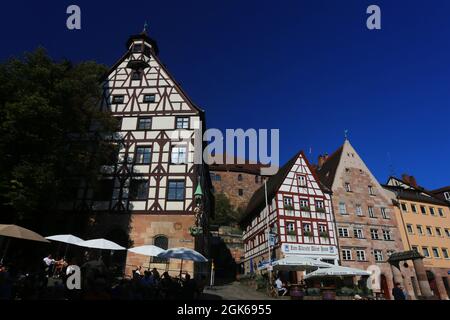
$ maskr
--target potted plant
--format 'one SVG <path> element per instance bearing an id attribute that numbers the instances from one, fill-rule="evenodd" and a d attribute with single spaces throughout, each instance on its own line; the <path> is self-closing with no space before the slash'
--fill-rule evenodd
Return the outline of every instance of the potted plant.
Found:
<path id="1" fill-rule="evenodd" d="M 288 230 L 287 233 L 287 235 L 294 236 L 298 235 L 297 234 L 295 230 Z"/>
<path id="2" fill-rule="evenodd" d="M 316 212 L 321 213 L 325 213 L 325 211 L 326 213 L 325 208 L 316 208 Z"/>
<path id="3" fill-rule="evenodd" d="M 323 231 L 319 233 L 320 237 L 327 238 L 329 238 L 329 236 L 328 232 L 324 231 Z"/>
<path id="4" fill-rule="evenodd" d="M 323 297 L 321 297 L 321 292 L 320 288 L 310 288 L 306 289 L 306 294 L 304 297 L 305 300 L 319 300 Z"/>
<path id="5" fill-rule="evenodd" d="M 310 207 L 308 206 L 300 206 L 301 211 L 305 211 L 309 212 L 310 211 Z"/>
<path id="6" fill-rule="evenodd" d="M 311 231 L 304 231 L 303 234 L 305 237 L 312 237 L 313 236 L 313 232 Z"/>
<path id="7" fill-rule="evenodd" d="M 339 300 L 352 300 L 354 296 L 355 292 L 352 288 L 346 287 L 341 287 L 343 288 L 339 288 L 336 292 L 336 296 L 337 296 Z"/>
<path id="8" fill-rule="evenodd" d="M 288 210 L 293 211 L 294 209 L 295 208 L 291 205 L 289 205 L 285 204 L 284 207 L 285 210 Z"/>

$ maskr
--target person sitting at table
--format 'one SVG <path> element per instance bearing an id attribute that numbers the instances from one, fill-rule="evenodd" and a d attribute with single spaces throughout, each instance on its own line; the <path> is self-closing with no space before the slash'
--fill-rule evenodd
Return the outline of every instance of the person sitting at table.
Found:
<path id="1" fill-rule="evenodd" d="M 282 296 L 286 295 L 287 291 L 288 291 L 283 282 L 282 282 L 280 277 L 278 277 L 275 282 L 275 285 L 279 296 L 280 295 Z"/>

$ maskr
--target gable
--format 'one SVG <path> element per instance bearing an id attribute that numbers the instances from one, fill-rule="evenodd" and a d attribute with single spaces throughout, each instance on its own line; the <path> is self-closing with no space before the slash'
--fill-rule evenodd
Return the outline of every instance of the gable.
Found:
<path id="1" fill-rule="evenodd" d="M 162 113 L 160 112 L 175 114 L 179 113 L 196 114 L 203 112 L 202 110 L 195 106 L 179 85 L 169 73 L 156 55 L 152 53 L 150 56 L 139 80 L 132 80 L 133 70 L 129 66 L 131 62 L 135 62 L 142 58 L 128 51 L 115 65 L 109 72 L 103 82 L 103 88 L 102 109 L 118 113 L 142 112 L 153 113 Z M 114 95 L 124 95 L 124 102 L 116 105 L 112 100 Z M 143 100 L 146 94 L 155 95 L 155 102 L 149 103 Z"/>

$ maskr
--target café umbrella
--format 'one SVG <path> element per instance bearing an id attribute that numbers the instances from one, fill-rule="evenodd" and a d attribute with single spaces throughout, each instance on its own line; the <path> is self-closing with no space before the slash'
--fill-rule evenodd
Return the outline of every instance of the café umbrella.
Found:
<path id="1" fill-rule="evenodd" d="M 183 261 L 186 260 L 197 262 L 208 262 L 208 259 L 205 257 L 200 253 L 192 249 L 181 247 L 177 247 L 179 248 L 174 248 L 168 249 L 164 251 L 157 255 L 157 257 L 168 259 L 181 259 L 180 274 L 182 273 L 182 269 Z"/>
<path id="2" fill-rule="evenodd" d="M 364 270 L 354 268 L 338 266 L 331 266 L 333 267 L 325 268 L 321 268 L 306 275 L 305 274 L 305 279 L 307 279 L 317 277 L 332 277 L 355 276 L 369 276 L 372 274 L 371 273 Z"/>
<path id="3" fill-rule="evenodd" d="M 10 238 L 14 238 L 33 241 L 49 243 L 49 241 L 39 234 L 31 230 L 21 227 L 17 225 L 9 224 L 0 224 L 0 236 L 2 236 Z M 0 261 L 2 263 L 9 247 L 10 239 L 8 239 L 6 245 L 4 253 Z"/>
<path id="4" fill-rule="evenodd" d="M 130 252 L 146 256 L 151 257 L 157 257 L 160 253 L 164 252 L 164 249 L 161 248 L 153 245 L 144 245 L 142 246 L 134 247 L 127 250 Z M 149 261 L 149 269 L 150 267 L 150 259 Z"/>
<path id="5" fill-rule="evenodd" d="M 287 271 L 302 271 L 320 268 L 326 268 L 331 267 L 334 265 L 312 258 L 295 255 L 291 255 L 275 261 L 271 264 L 274 270 Z M 269 264 L 265 264 L 262 268 L 266 268 Z"/>
<path id="6" fill-rule="evenodd" d="M 83 242 L 84 240 L 80 238 L 70 234 L 62 234 L 60 235 L 55 235 L 46 237 L 47 240 L 50 240 L 65 243 L 66 245 L 65 253 L 64 256 L 64 260 L 65 258 L 68 250 L 69 244 L 76 245 L 79 243 Z"/>
<path id="7" fill-rule="evenodd" d="M 126 250 L 126 248 L 106 239 L 100 238 L 99 239 L 95 239 L 83 241 L 76 244 L 77 245 L 83 247 L 99 249 L 104 250 Z"/>

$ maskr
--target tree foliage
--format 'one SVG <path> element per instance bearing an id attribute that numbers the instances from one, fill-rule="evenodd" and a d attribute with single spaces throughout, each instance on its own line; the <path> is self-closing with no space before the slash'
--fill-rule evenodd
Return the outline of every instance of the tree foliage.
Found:
<path id="1" fill-rule="evenodd" d="M 231 203 L 229 199 L 226 195 L 222 193 L 215 194 L 215 217 L 211 223 L 220 226 L 236 226 L 241 216 L 241 209 L 236 209 Z"/>
<path id="2" fill-rule="evenodd" d="M 58 201 L 67 196 L 68 190 L 73 190 L 75 179 L 83 178 L 89 181 L 95 181 L 100 165 L 106 161 L 112 146 L 105 138 L 114 129 L 115 121 L 111 115 L 100 111 L 99 104 L 101 97 L 100 80 L 107 68 L 94 62 L 85 62 L 74 64 L 66 60 L 59 62 L 52 60 L 43 49 L 39 48 L 33 52 L 25 54 L 22 58 L 13 58 L 0 65 L 0 154 L 0 198 L 3 212 L 7 212 L 17 218 L 32 217 L 35 213 L 56 211 Z"/>

